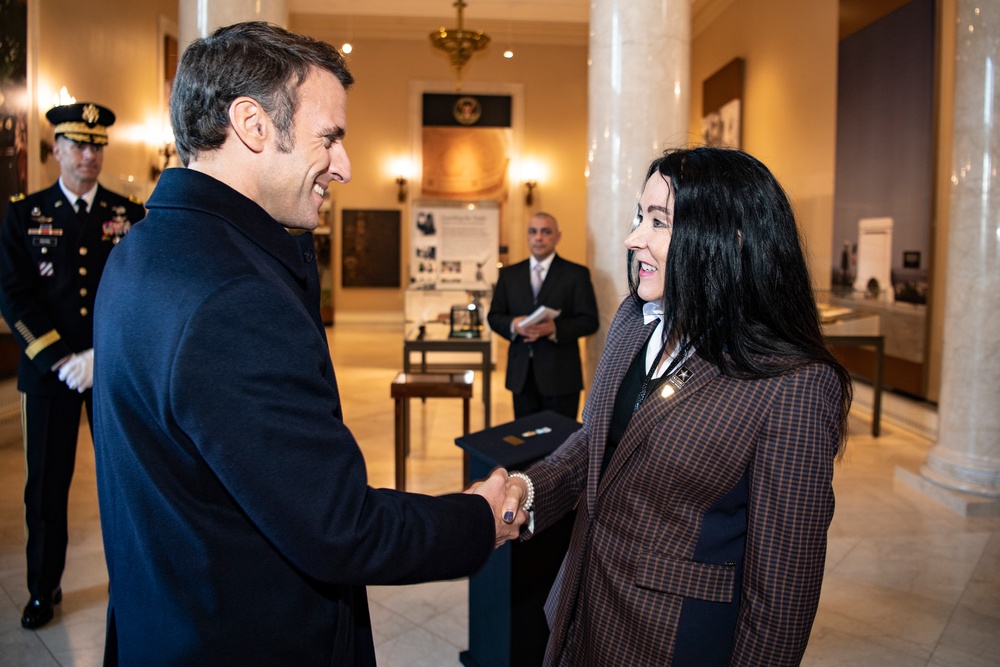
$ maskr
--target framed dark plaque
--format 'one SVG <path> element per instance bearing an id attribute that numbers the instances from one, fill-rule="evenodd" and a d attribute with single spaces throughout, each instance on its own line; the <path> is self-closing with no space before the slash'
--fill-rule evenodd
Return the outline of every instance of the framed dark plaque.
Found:
<path id="1" fill-rule="evenodd" d="M 398 209 L 390 210 L 362 210 L 344 209 L 342 213 L 342 287 L 347 288 L 369 288 L 376 287 L 397 288 L 401 287 L 400 256 L 401 213 Z"/>

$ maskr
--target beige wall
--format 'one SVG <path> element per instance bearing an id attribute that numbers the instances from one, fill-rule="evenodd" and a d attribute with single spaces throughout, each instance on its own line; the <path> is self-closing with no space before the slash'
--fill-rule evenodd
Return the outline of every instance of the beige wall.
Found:
<path id="1" fill-rule="evenodd" d="M 767 165 L 787 190 L 804 238 L 815 286 L 829 288 L 835 166 L 838 0 L 735 0 L 727 5 L 711 22 L 700 26 L 696 18 L 692 46 L 691 135 L 699 137 L 702 112 L 702 82 L 734 58 L 745 58 L 743 113 L 743 148 Z"/>
<path id="2" fill-rule="evenodd" d="M 334 258 L 333 275 L 335 317 L 353 319 L 401 314 L 403 310 L 403 289 L 340 288 L 339 239 L 340 211 L 345 208 L 402 209 L 403 225 L 401 276 L 408 277 L 409 203 L 401 205 L 396 200 L 397 187 L 389 166 L 394 158 L 409 156 L 420 125 L 411 85 L 436 92 L 454 93 L 454 74 L 443 53 L 434 50 L 427 39 L 377 39 L 355 35 L 349 62 L 356 81 L 348 96 L 348 131 L 346 142 L 353 169 L 352 183 L 329 190 L 333 201 Z M 523 144 L 524 156 L 545 163 L 548 173 L 535 192 L 532 211 L 545 210 L 557 216 L 565 232 L 558 252 L 576 262 L 586 261 L 585 207 L 586 125 L 586 46 L 515 44 L 515 58 L 507 61 L 500 56 L 506 43 L 477 54 L 463 72 L 463 92 L 505 94 L 496 88 L 512 84 L 521 91 L 522 126 L 513 128 Z M 510 200 L 505 205 L 500 239 L 509 245 L 509 261 L 519 261 L 527 256 L 525 233 L 528 210 L 523 203 L 524 189 L 519 183 L 512 183 Z M 292 14 L 289 28 L 339 45 L 344 38 L 333 30 L 343 25 Z M 419 198 L 419 184 L 410 182 L 410 199 Z"/>
<path id="3" fill-rule="evenodd" d="M 159 30 L 164 21 L 177 25 L 178 0 L 144 0 L 140 2 L 122 2 L 118 0 L 29 0 L 29 87 L 34 98 L 34 112 L 29 120 L 29 182 L 31 191 L 48 186 L 59 177 L 58 163 L 49 158 L 44 164 L 39 161 L 38 139 L 52 140 L 52 128 L 43 115 L 51 105 L 51 95 L 64 85 L 78 101 L 95 101 L 113 110 L 117 118 L 110 135 L 101 182 L 110 189 L 145 198 L 151 189 L 150 167 L 155 163 L 155 137 L 162 134 L 161 98 L 159 67 Z"/>

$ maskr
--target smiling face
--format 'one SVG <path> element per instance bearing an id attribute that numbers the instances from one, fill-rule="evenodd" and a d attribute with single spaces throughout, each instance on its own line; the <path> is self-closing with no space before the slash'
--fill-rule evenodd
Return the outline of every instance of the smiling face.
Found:
<path id="1" fill-rule="evenodd" d="M 633 252 L 638 265 L 638 296 L 645 302 L 661 300 L 664 293 L 666 264 L 673 228 L 674 199 L 672 186 L 664 176 L 656 172 L 647 181 L 638 204 L 635 223 L 632 231 L 625 240 L 626 247 Z"/>
<path id="2" fill-rule="evenodd" d="M 346 91 L 337 78 L 325 70 L 313 69 L 298 89 L 299 101 L 292 122 L 291 141 L 282 143 L 276 130 L 270 134 L 268 142 L 268 165 L 262 172 L 260 187 L 260 203 L 274 219 L 289 228 L 312 230 L 318 226 L 318 211 L 323 201 L 324 194 L 331 182 L 347 183 L 351 177 L 351 167 L 343 142 L 346 131 Z"/>

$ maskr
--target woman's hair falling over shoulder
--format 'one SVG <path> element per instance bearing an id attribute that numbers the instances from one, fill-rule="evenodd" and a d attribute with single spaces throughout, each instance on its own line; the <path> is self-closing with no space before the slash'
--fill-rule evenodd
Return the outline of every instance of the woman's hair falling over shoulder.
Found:
<path id="1" fill-rule="evenodd" d="M 828 349 L 822 336 L 818 312 L 795 218 L 785 192 L 766 166 L 752 156 L 738 150 L 708 147 L 669 150 L 650 164 L 645 180 L 658 172 L 669 181 L 674 192 L 673 230 L 665 269 L 663 303 L 666 339 L 693 341 L 699 355 L 717 365 L 724 374 L 744 378 L 763 378 L 790 373 L 810 363 L 824 363 L 834 369 L 841 385 L 840 427 L 841 449 L 846 441 L 847 418 L 852 396 L 851 376 Z M 632 297 L 638 299 L 633 255 L 629 253 L 629 284 Z"/>

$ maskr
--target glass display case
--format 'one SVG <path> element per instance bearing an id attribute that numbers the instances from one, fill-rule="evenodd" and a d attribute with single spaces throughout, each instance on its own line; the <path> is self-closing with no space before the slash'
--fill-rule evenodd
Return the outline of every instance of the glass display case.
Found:
<path id="1" fill-rule="evenodd" d="M 491 375 L 494 363 L 494 354 L 491 333 L 486 320 L 492 292 L 481 290 L 447 289 L 443 290 L 409 289 L 404 292 L 405 327 L 403 353 L 403 372 L 453 372 L 463 370 L 473 370 L 482 373 L 482 391 L 485 427 L 490 427 L 491 411 Z M 457 318 L 453 315 L 456 308 L 462 315 Z"/>
<path id="2" fill-rule="evenodd" d="M 825 339 L 839 359 L 850 371 L 871 380 L 873 394 L 872 409 L 872 436 L 877 437 L 880 432 L 881 399 L 885 358 L 884 314 L 888 303 L 876 293 L 840 291 L 818 291 L 816 297 L 822 331 Z M 860 358 L 843 351 L 859 349 L 866 353 Z"/>

